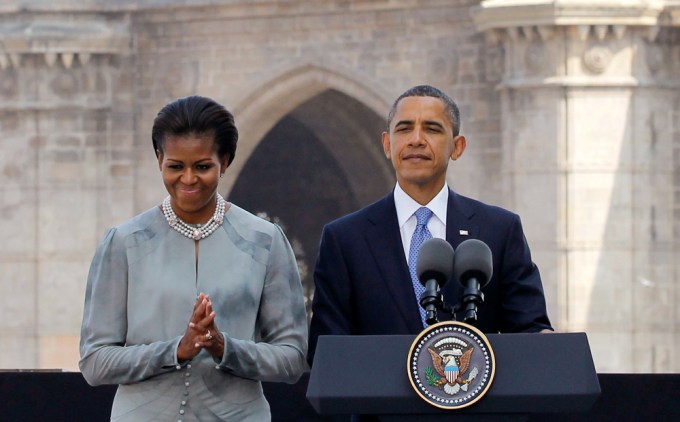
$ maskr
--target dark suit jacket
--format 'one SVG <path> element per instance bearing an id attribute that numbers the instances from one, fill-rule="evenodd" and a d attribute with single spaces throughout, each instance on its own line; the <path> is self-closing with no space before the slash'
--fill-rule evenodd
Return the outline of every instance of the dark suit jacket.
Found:
<path id="1" fill-rule="evenodd" d="M 380 201 L 330 223 L 324 227 L 314 275 L 315 287 L 308 359 L 312 361 L 319 335 L 364 335 L 417 334 L 423 330 L 422 324 L 401 240 L 393 192 Z M 483 291 L 485 299 L 478 309 L 478 321 L 472 325 L 487 333 L 508 332 L 537 332 L 550 327 L 539 271 L 532 261 L 519 216 L 501 208 L 488 205 L 449 191 L 445 239 L 455 248 L 464 240 L 474 238 L 484 241 L 491 249 L 493 257 L 493 276 Z M 463 288 L 456 280 L 449 280 L 442 289 L 444 301 L 451 306 L 459 303 Z M 458 320 L 462 320 L 463 314 L 458 314 Z"/>

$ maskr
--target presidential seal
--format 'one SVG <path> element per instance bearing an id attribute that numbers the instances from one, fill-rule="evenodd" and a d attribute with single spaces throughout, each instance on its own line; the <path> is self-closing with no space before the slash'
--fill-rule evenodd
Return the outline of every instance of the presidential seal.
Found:
<path id="1" fill-rule="evenodd" d="M 495 359 L 488 339 L 478 329 L 460 322 L 448 321 L 435 324 L 425 329 L 416 337 L 409 351 L 407 365 L 407 371 L 411 385 L 419 396 L 431 405 L 444 409 L 459 409 L 472 405 L 484 396 L 492 383 L 495 372 Z"/>

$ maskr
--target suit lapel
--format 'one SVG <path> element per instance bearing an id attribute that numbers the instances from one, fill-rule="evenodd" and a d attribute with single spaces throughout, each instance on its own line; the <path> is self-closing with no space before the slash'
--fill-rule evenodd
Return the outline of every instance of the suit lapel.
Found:
<path id="1" fill-rule="evenodd" d="M 370 224 L 365 237 L 382 277 L 388 295 L 396 305 L 409 330 L 414 333 L 422 331 L 420 315 L 415 304 L 416 300 L 401 239 L 394 201 L 393 192 L 377 203 L 368 217 Z M 465 199 L 449 189 L 449 195 L 447 208 L 446 239 L 455 249 L 459 244 L 468 239 L 477 238 L 479 231 L 479 227 L 474 221 L 474 209 Z M 452 306 L 457 303 L 462 293 L 462 289 L 457 280 L 450 280 L 443 292 L 445 301 Z"/>
<path id="2" fill-rule="evenodd" d="M 473 208 L 465 198 L 457 194 L 453 191 L 449 189 L 449 196 L 447 208 L 446 239 L 455 249 L 465 240 L 474 238 L 478 238 L 479 230 L 480 229 L 473 218 L 475 213 Z M 458 304 L 462 297 L 463 289 L 458 280 L 452 278 L 442 290 L 445 303 L 452 307 Z M 448 316 L 440 315 L 440 321 Z"/>
<path id="3" fill-rule="evenodd" d="M 468 239 L 477 238 L 479 231 L 479 227 L 474 221 L 474 210 L 462 197 L 449 189 L 449 196 L 447 208 L 446 239 L 455 249 L 459 244 Z"/>
<path id="4" fill-rule="evenodd" d="M 402 243 L 393 196 L 392 192 L 378 203 L 368 218 L 371 223 L 365 237 L 375 259 L 376 264 L 381 274 L 387 293 L 397 306 L 409 330 L 415 334 L 423 329 L 418 310 L 416 306 L 416 300 Z"/>

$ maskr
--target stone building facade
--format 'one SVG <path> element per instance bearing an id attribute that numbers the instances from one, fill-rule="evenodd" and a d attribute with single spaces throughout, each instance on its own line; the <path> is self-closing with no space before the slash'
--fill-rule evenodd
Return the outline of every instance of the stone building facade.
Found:
<path id="1" fill-rule="evenodd" d="M 587 331 L 599 372 L 676 372 L 680 370 L 680 69 L 680 1 L 660 0 L 591 1 L 571 0 L 268 0 L 7 0 L 0 9 L 0 208 L 0 368 L 77 368 L 79 333 L 87 269 L 103 230 L 159 203 L 165 195 L 150 141 L 151 122 L 159 109 L 172 98 L 194 94 L 210 96 L 233 110 L 241 134 L 236 157 L 219 190 L 233 202 L 282 224 L 296 249 L 308 294 L 313 294 L 310 275 L 322 224 L 381 197 L 394 183 L 393 171 L 382 153 L 379 139 L 391 101 L 409 86 L 428 82 L 448 92 L 459 102 L 468 148 L 463 158 L 450 166 L 449 184 L 459 192 L 519 212 L 536 261 L 542 271 L 551 320 L 560 331 Z"/>

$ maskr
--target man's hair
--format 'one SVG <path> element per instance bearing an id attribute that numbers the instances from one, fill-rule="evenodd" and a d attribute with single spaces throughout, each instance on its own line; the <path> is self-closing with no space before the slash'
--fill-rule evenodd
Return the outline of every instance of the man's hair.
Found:
<path id="1" fill-rule="evenodd" d="M 190 96 L 177 99 L 169 103 L 162 108 L 154 120 L 152 131 L 152 139 L 154 150 L 162 153 L 165 140 L 169 137 L 193 135 L 212 135 L 215 148 L 220 159 L 228 155 L 228 165 L 232 162 L 234 158 L 238 139 L 238 131 L 235 125 L 233 115 L 224 107 L 210 98 L 199 96 Z"/>
<path id="2" fill-rule="evenodd" d="M 398 104 L 403 98 L 416 96 L 421 97 L 432 97 L 441 99 L 444 103 L 446 112 L 449 118 L 453 131 L 453 136 L 457 136 L 460 131 L 460 113 L 457 105 L 454 100 L 442 91 L 430 85 L 418 85 L 407 90 L 398 97 L 393 104 L 389 112 L 387 121 L 388 131 L 395 114 Z"/>

